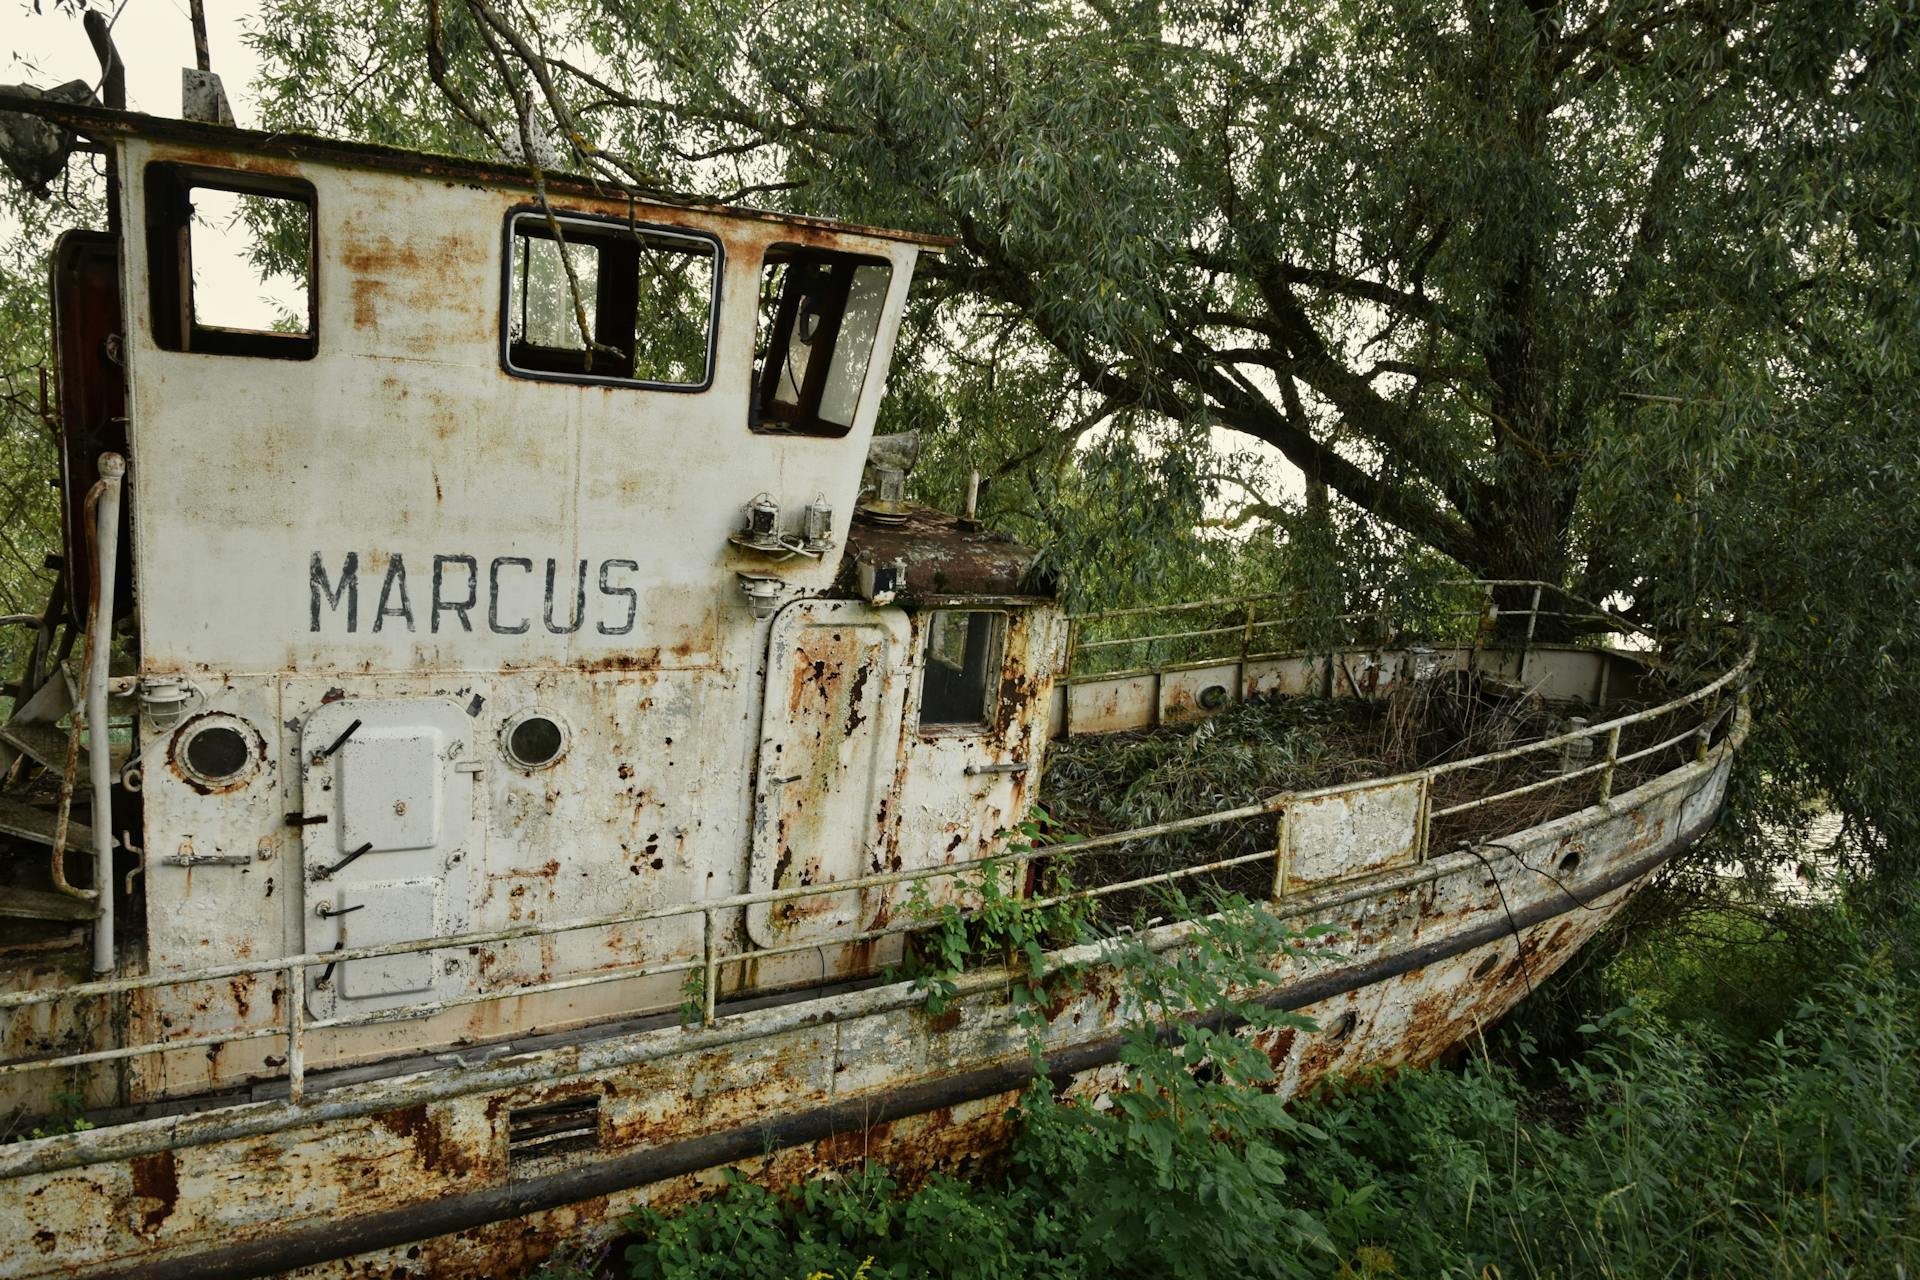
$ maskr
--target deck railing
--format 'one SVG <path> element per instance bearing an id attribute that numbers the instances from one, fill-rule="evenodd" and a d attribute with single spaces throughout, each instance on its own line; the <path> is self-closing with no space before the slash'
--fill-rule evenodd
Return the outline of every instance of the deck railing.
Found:
<path id="1" fill-rule="evenodd" d="M 925 928 L 927 921 L 909 918 L 880 927 L 771 947 L 722 952 L 722 931 L 728 917 L 746 908 L 903 885 L 1003 873 L 1040 856 L 1105 857 L 1146 840 L 1263 816 L 1278 817 L 1300 802 L 1356 789 L 1444 776 L 1535 755 L 1558 753 L 1581 741 L 1599 745 L 1599 758 L 1590 765 L 1422 814 L 1417 857 L 1425 858 L 1433 822 L 1588 775 L 1600 775 L 1599 797 L 1608 798 L 1618 768 L 1694 740 L 1693 760 L 1705 760 L 1713 734 L 1733 709 L 1753 656 L 1751 652 L 1719 676 L 1667 702 L 1519 746 L 1387 777 L 1312 790 L 1285 792 L 1230 809 L 1102 835 L 1060 848 L 1011 851 L 957 862 L 785 889 L 774 889 L 556 923 L 531 923 L 449 936 L 248 961 L 0 995 L 0 1013 L 243 977 L 282 976 L 288 993 L 285 1018 L 279 1023 L 77 1053 L 0 1061 L 0 1075 L 56 1070 L 198 1048 L 276 1039 L 284 1042 L 288 1105 L 300 1106 L 306 1094 L 308 1041 L 316 1033 L 411 1020 L 466 1006 L 675 974 L 694 976 L 701 1022 L 712 1027 L 725 1015 L 717 1001 L 726 967 L 880 939 Z M 386 1010 L 309 1020 L 303 998 L 308 970 L 382 957 L 488 945 L 698 916 L 702 923 L 700 954 L 654 964 L 618 967 L 551 981 L 524 983 Z M 1283 838 L 1273 848 L 1088 887 L 1036 901 L 1038 905 L 1075 899 L 1094 901 L 1111 895 L 1194 879 L 1261 862 L 1274 863 L 1273 895 L 1283 896 Z M 1628 753 L 1620 751 L 1622 731 L 1702 705 L 1708 706 L 1681 731 Z"/>
<path id="2" fill-rule="evenodd" d="M 1525 631 L 1506 630 L 1522 660 L 1534 642 L 1542 619 L 1556 619 L 1599 633 L 1611 632 L 1650 636 L 1641 624 L 1544 581 L 1528 579 L 1445 579 L 1419 585 L 1419 590 L 1456 596 L 1433 607 L 1320 614 L 1298 611 L 1296 596 L 1276 593 L 1070 613 L 1063 684 L 1117 678 L 1222 662 L 1248 662 L 1300 653 L 1354 647 L 1357 641 L 1380 644 L 1407 643 L 1415 638 L 1449 640 L 1476 652 L 1487 644 L 1501 620 L 1525 618 Z M 1241 614 L 1230 624 L 1128 634 L 1129 624 L 1204 612 Z M 1088 659 L 1111 652 L 1125 653 L 1141 650 L 1137 666 L 1095 670 Z M 1173 648 L 1182 643 L 1203 653 L 1155 663 L 1155 647 Z M 1262 648 L 1262 638 L 1284 629 L 1303 641 Z M 1526 593 L 1526 605 L 1501 607 L 1496 600 L 1501 593 Z M 1261 607 L 1287 606 L 1283 615 L 1260 617 Z M 1237 636 L 1237 645 L 1194 643 Z M 1358 635 L 1365 629 L 1353 624 L 1376 623 L 1371 636 Z M 1543 601 L 1574 606 L 1569 608 L 1542 608 Z M 1088 639 L 1088 631 L 1120 631 Z M 1349 630 L 1337 640 L 1333 629 L 1343 626 Z M 1380 624 L 1387 624 L 1396 634 L 1387 636 Z"/>

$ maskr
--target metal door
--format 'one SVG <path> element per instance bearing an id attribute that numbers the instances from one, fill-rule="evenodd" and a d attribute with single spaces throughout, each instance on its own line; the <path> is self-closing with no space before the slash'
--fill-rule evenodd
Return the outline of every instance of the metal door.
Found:
<path id="1" fill-rule="evenodd" d="M 880 871 L 901 729 L 911 628 L 900 609 L 876 609 L 861 601 L 796 600 L 777 614 L 771 626 L 749 875 L 750 891 L 826 884 Z M 777 946 L 853 932 L 863 927 L 863 893 L 823 894 L 749 908 L 748 935 L 760 946 Z"/>
<path id="2" fill-rule="evenodd" d="M 316 952 L 432 939 L 458 933 L 467 926 L 469 869 L 478 851 L 474 796 L 480 766 L 474 758 L 471 720 L 462 704 L 443 698 L 363 698 L 338 700 L 313 709 L 301 727 L 302 830 L 307 950 Z M 422 951 L 345 961 L 309 976 L 308 1007 L 315 1017 L 422 1005 L 461 994 L 469 987 L 468 959 L 463 949 L 449 953 Z"/>

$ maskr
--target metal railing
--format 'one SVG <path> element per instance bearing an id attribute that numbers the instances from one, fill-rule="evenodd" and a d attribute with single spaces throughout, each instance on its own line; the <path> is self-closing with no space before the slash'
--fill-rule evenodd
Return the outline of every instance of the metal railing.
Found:
<path id="1" fill-rule="evenodd" d="M 881 927 L 764 948 L 721 951 L 723 919 L 746 908 L 946 879 L 965 890 L 961 877 L 1019 871 L 1037 858 L 1095 859 L 1155 838 L 1283 812 L 1303 799 L 1451 774 L 1535 755 L 1557 753 L 1580 741 L 1604 743 L 1601 758 L 1591 765 L 1423 814 L 1417 834 L 1417 858 L 1425 859 L 1434 821 L 1597 772 L 1600 801 L 1610 797 L 1618 768 L 1695 740 L 1691 760 L 1705 761 L 1713 733 L 1737 704 L 1732 697 L 1754 659 L 1751 650 L 1737 664 L 1707 683 L 1670 701 L 1530 743 L 1387 777 L 1310 790 L 1285 792 L 1246 805 L 1097 836 L 1069 845 L 1022 849 L 947 864 L 552 923 L 534 923 L 441 937 L 218 965 L 137 977 L 97 980 L 60 988 L 0 994 L 0 1013 L 64 1002 L 89 1000 L 249 976 L 284 976 L 288 998 L 283 1022 L 78 1053 L 0 1061 L 0 1075 L 65 1068 L 259 1040 L 284 1040 L 288 1105 L 299 1106 L 305 1096 L 308 1040 L 317 1033 L 417 1019 L 451 1009 L 658 976 L 697 974 L 701 1022 L 711 1028 L 722 1016 L 717 1002 L 725 967 L 875 940 L 926 928 L 928 920 L 910 918 Z M 610 968 L 559 980 L 520 984 L 384 1010 L 309 1020 L 304 1011 L 307 970 L 381 957 L 496 944 L 695 916 L 701 919 L 700 954 L 654 964 Z M 1088 887 L 1036 900 L 1036 905 L 1085 900 L 1196 878 L 1264 861 L 1274 862 L 1274 896 L 1281 897 L 1284 838 L 1271 848 Z M 1710 699 L 1713 704 L 1697 722 L 1658 743 L 1622 754 L 1621 730 L 1676 714 Z"/>
<path id="2" fill-rule="evenodd" d="M 1122 678 L 1199 665 L 1254 661 L 1356 646 L 1350 641 L 1280 647 L 1258 648 L 1258 637 L 1284 628 L 1298 632 L 1352 623 L 1401 621 L 1420 634 L 1475 621 L 1470 642 L 1459 646 L 1479 652 L 1500 619 L 1524 617 L 1527 622 L 1516 649 L 1523 659 L 1535 640 L 1542 618 L 1600 625 L 1607 630 L 1651 636 L 1641 624 L 1544 581 L 1529 579 L 1446 579 L 1424 584 L 1422 589 L 1478 598 L 1475 607 L 1384 609 L 1322 614 L 1289 611 L 1282 616 L 1259 617 L 1260 606 L 1291 605 L 1297 598 L 1284 592 L 1069 614 L 1063 683 Z M 1243 612 L 1244 617 L 1227 625 L 1086 638 L 1087 631 L 1099 625 L 1205 611 Z M 1154 663 L 1154 646 L 1206 640 L 1237 635 L 1238 646 L 1205 646 L 1215 651 L 1175 663 Z M 1137 666 L 1111 670 L 1082 670 L 1082 660 L 1089 655 L 1138 648 L 1144 648 Z M 1501 592 L 1528 592 L 1525 607 L 1500 607 L 1495 598 Z M 1542 609 L 1550 593 L 1555 602 L 1564 601 L 1579 608 Z M 1375 635 L 1374 643 L 1402 643 L 1412 637 Z"/>

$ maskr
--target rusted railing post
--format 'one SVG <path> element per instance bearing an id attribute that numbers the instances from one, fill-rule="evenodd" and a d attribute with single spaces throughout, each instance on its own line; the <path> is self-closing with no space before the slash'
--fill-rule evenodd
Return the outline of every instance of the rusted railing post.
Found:
<path id="1" fill-rule="evenodd" d="M 1274 852 L 1274 867 L 1273 880 L 1270 898 L 1276 902 L 1284 896 L 1286 867 L 1286 856 L 1289 809 L 1283 808 L 1279 813 L 1276 825 L 1276 842 Z"/>
<path id="2" fill-rule="evenodd" d="M 1524 685 L 1531 646 L 1535 637 L 1542 595 L 1542 584 L 1536 583 L 1531 594 L 1528 624 L 1521 650 L 1516 682 Z"/>
<path id="3" fill-rule="evenodd" d="M 1478 675 L 1478 659 L 1483 639 L 1488 629 L 1497 623 L 1498 611 L 1494 596 L 1494 590 L 1489 584 L 1481 587 L 1482 601 L 1480 616 L 1476 622 L 1469 658 L 1468 673 L 1469 677 Z"/>
<path id="4" fill-rule="evenodd" d="M 1603 802 L 1611 797 L 1615 771 L 1618 761 L 1620 734 L 1620 729 L 1617 725 L 1608 731 L 1606 743 L 1606 766 L 1601 775 L 1599 797 Z"/>
<path id="5" fill-rule="evenodd" d="M 716 1024 L 717 977 L 718 967 L 716 929 L 713 910 L 709 908 L 702 912 L 703 933 L 704 980 L 703 985 L 703 1023 L 710 1028 Z"/>
<path id="6" fill-rule="evenodd" d="M 304 1098 L 304 977 L 306 969 L 304 964 L 296 963 L 288 966 L 286 972 L 288 1011 L 288 1063 L 289 1105 L 299 1106 Z"/>

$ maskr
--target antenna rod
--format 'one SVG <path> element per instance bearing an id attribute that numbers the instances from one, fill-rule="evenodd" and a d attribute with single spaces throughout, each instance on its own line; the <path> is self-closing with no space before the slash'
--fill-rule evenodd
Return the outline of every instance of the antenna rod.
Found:
<path id="1" fill-rule="evenodd" d="M 210 56 L 204 7 L 204 0 L 190 0 L 190 17 L 194 38 L 197 68 L 204 73 L 211 71 Z"/>
<path id="2" fill-rule="evenodd" d="M 101 65 L 103 104 L 110 109 L 124 110 L 126 106 L 125 66 L 113 43 L 111 32 L 111 22 L 102 11 L 89 9 L 84 16 L 83 25 Z"/>

